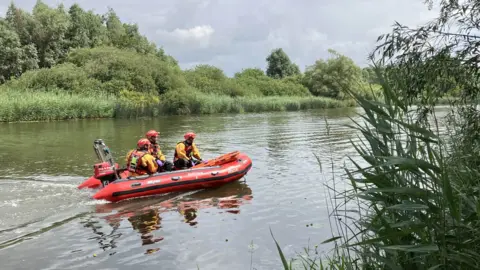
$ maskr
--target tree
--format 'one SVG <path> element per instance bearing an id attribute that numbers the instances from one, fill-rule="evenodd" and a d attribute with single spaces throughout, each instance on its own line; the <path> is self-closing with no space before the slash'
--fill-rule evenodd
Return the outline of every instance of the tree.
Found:
<path id="1" fill-rule="evenodd" d="M 5 20 L 14 31 L 19 35 L 20 41 L 22 45 L 30 44 L 34 43 L 32 35 L 36 24 L 35 20 L 31 14 L 25 12 L 18 8 L 12 3 L 11 3 L 8 8 L 6 15 Z"/>
<path id="2" fill-rule="evenodd" d="M 112 45 L 116 46 L 117 47 L 121 47 L 123 37 L 126 35 L 125 29 L 119 18 L 111 7 L 108 11 L 104 16 L 104 18 L 106 22 L 107 32 L 107 34 Z"/>
<path id="3" fill-rule="evenodd" d="M 2 83 L 12 76 L 18 77 L 25 71 L 31 69 L 38 68 L 37 61 L 38 61 L 35 47 L 30 45 L 22 46 L 18 35 L 15 31 L 11 29 L 5 21 L 0 21 L 0 83 Z"/>
<path id="4" fill-rule="evenodd" d="M 295 75 L 300 73 L 299 67 L 295 64 L 291 62 L 287 54 L 280 48 L 273 50 L 270 55 L 266 58 L 267 64 L 266 75 L 272 78 L 276 79 L 280 79 L 288 76 Z"/>
<path id="5" fill-rule="evenodd" d="M 77 4 L 73 4 L 66 12 L 62 3 L 55 8 L 51 8 L 41 1 L 37 1 L 31 14 L 18 8 L 12 2 L 9 6 L 4 21 L 4 26 L 1 31 L 6 36 L 2 36 L 5 45 L 1 48 L 3 55 L 2 71 L 3 77 L 0 81 L 8 80 L 12 76 L 19 76 L 26 70 L 34 68 L 46 68 L 51 67 L 63 61 L 71 49 L 80 48 L 92 48 L 110 45 L 122 49 L 131 50 L 159 58 L 173 67 L 178 68 L 178 62 L 172 56 L 165 54 L 164 50 L 148 40 L 145 36 L 141 35 L 138 26 L 134 24 L 123 24 L 111 8 L 105 15 L 97 15 L 91 10 L 87 12 Z"/>
<path id="6" fill-rule="evenodd" d="M 442 0 L 438 2 L 440 11 L 437 17 L 423 25 L 411 28 L 397 22 L 394 26 L 391 33 L 385 34 L 378 37 L 379 44 L 369 57 L 377 65 L 387 67 L 387 79 L 392 82 L 395 90 L 403 93 L 405 104 L 410 105 L 420 100 L 419 112 L 419 120 L 428 126 L 427 115 L 440 97 L 447 93 L 460 90 L 460 99 L 455 102 L 448 119 L 452 120 L 454 135 L 450 141 L 455 147 L 452 156 L 454 161 L 457 154 L 457 160 L 470 161 L 469 167 L 478 168 L 480 161 L 480 111 L 478 107 L 478 99 L 480 95 L 480 61 L 479 52 L 480 37 L 477 33 L 480 29 L 480 15 L 479 2 L 474 0 L 459 1 L 455 0 L 450 1 Z M 430 9 L 435 1 L 427 0 Z M 457 31 L 452 31 L 453 24 Z"/>
<path id="7" fill-rule="evenodd" d="M 32 13 L 36 23 L 35 28 L 31 31 L 34 43 L 37 49 L 39 58 L 39 67 L 50 67 L 56 64 L 65 54 L 66 42 L 65 35 L 68 29 L 70 23 L 68 15 L 64 9 L 63 5 L 59 5 L 56 9 L 51 8 L 41 1 L 37 1 Z"/>
<path id="8" fill-rule="evenodd" d="M 104 28 L 101 16 L 95 14 L 91 11 L 87 12 L 81 8 L 78 4 L 75 4 L 70 7 L 69 12 L 70 20 L 70 24 L 66 34 L 67 43 L 69 48 L 90 47 L 98 46 L 104 44 L 108 39 L 106 32 Z"/>
<path id="9" fill-rule="evenodd" d="M 397 22 L 394 26 L 391 33 L 381 35 L 377 38 L 380 43 L 369 56 L 376 65 L 385 66 L 388 70 L 397 72 L 401 71 L 404 79 L 403 88 L 396 90 L 405 92 L 409 102 L 413 103 L 419 98 L 429 96 L 429 100 L 422 100 L 423 105 L 434 104 L 436 100 L 442 96 L 435 87 L 429 87 L 433 84 L 438 86 L 439 75 L 449 74 L 454 80 L 462 84 L 463 94 L 463 101 L 468 101 L 475 98 L 480 92 L 478 86 L 480 75 L 478 71 L 480 62 L 478 45 L 480 41 L 480 36 L 472 33 L 480 30 L 479 22 L 480 14 L 478 7 L 478 1 L 468 0 L 461 3 L 457 0 L 449 1 L 441 0 L 439 3 L 441 12 L 438 17 L 423 25 L 413 28 L 408 27 Z M 455 25 L 458 31 L 451 32 L 451 25 Z M 431 9 L 434 0 L 426 0 Z M 393 72 L 389 72 L 389 76 L 394 76 Z M 398 75 L 395 79 L 400 79 Z"/>
<path id="10" fill-rule="evenodd" d="M 326 61 L 322 59 L 316 61 L 314 65 L 307 67 L 303 81 L 305 86 L 309 89 L 312 94 L 319 96 L 323 96 L 340 99 L 344 99 L 348 90 L 355 90 L 362 87 L 361 83 L 363 83 L 362 70 L 349 58 L 340 54 L 333 50 L 329 49 L 329 53 L 333 55 L 333 58 L 331 58 Z"/>

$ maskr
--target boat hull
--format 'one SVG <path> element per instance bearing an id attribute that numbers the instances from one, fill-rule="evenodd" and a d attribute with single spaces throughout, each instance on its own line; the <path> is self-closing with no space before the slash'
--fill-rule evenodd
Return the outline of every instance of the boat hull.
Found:
<path id="1" fill-rule="evenodd" d="M 251 160 L 246 154 L 240 153 L 235 160 L 221 165 L 209 167 L 194 168 L 178 171 L 159 173 L 149 176 L 143 176 L 120 179 L 109 184 L 92 196 L 98 200 L 105 200 L 113 202 L 138 197 L 150 196 L 158 194 L 216 187 L 238 180 L 245 176 L 251 168 L 252 164 Z"/>

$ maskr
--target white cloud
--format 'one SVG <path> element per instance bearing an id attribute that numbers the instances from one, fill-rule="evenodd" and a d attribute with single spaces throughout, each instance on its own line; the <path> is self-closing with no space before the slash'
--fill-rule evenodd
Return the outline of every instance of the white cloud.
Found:
<path id="1" fill-rule="evenodd" d="M 164 30 L 157 31 L 157 34 L 172 43 L 183 46 L 187 45 L 188 47 L 195 48 L 200 48 L 204 49 L 209 47 L 212 37 L 215 31 L 210 25 L 200 25 L 187 29 L 183 29 L 177 28 L 172 31 L 168 32 Z"/>
<path id="2" fill-rule="evenodd" d="M 178 38 L 178 39 L 187 41 L 194 40 L 202 40 L 209 39 L 211 35 L 215 32 L 213 28 L 209 25 L 202 25 L 200 26 L 196 26 L 192 28 L 186 29 L 175 29 L 172 33 L 172 35 Z"/>

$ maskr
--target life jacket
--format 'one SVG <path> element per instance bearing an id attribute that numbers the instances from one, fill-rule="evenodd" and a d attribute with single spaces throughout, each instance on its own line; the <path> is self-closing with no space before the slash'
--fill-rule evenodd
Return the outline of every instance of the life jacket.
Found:
<path id="1" fill-rule="evenodd" d="M 182 141 L 180 143 L 179 141 L 176 145 L 184 143 L 185 147 L 186 156 L 190 159 L 192 159 L 193 153 L 193 146 L 188 144 L 184 142 L 186 141 Z M 174 161 L 178 160 L 179 159 L 176 148 L 175 147 L 174 157 Z"/>
<path id="2" fill-rule="evenodd" d="M 127 163 L 127 170 L 130 172 L 140 174 L 146 174 L 147 172 L 147 170 L 143 168 L 143 167 L 140 162 L 142 157 L 147 153 L 144 151 L 142 151 L 134 150 L 129 157 Z"/>

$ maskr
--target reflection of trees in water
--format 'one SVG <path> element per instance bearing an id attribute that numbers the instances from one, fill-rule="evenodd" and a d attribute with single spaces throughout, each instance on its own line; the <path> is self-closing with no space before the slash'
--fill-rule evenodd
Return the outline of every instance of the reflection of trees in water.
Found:
<path id="1" fill-rule="evenodd" d="M 287 157 L 287 150 L 291 142 L 290 143 L 291 136 L 286 135 L 287 133 L 296 132 L 291 130 L 289 126 L 289 118 L 288 114 L 282 113 L 282 115 L 275 114 L 267 116 L 267 122 L 268 126 L 264 127 L 269 131 L 266 139 L 267 143 L 268 156 L 274 160 L 285 160 Z"/>
<path id="2" fill-rule="evenodd" d="M 352 117 L 357 110 L 354 108 L 344 108 L 340 109 L 336 109 L 318 110 L 306 112 L 284 113 L 275 113 L 267 117 L 267 124 L 268 134 L 266 139 L 268 155 L 272 160 L 288 160 L 292 151 L 303 151 L 303 149 L 299 148 L 299 144 L 311 151 L 310 147 L 318 148 L 322 148 L 326 141 L 330 141 L 337 142 L 337 146 L 345 148 L 348 144 L 346 142 L 354 135 L 349 128 L 342 126 L 351 123 L 348 117 Z M 331 129 L 331 134 L 327 137 L 325 118 Z M 319 149 L 312 149 L 315 151 Z"/>
<path id="3" fill-rule="evenodd" d="M 99 225 L 99 221 L 93 220 L 90 218 L 87 220 L 81 222 L 85 228 L 91 228 L 96 236 L 88 238 L 87 240 L 91 240 L 93 239 L 97 240 L 102 250 L 105 251 L 109 249 L 114 249 L 117 247 L 116 240 L 121 237 L 122 233 L 118 233 L 116 232 L 119 227 L 119 223 L 110 223 L 112 230 L 111 232 L 107 234 L 99 230 L 103 228 L 103 227 Z M 109 254 L 112 255 L 117 252 L 114 252 Z"/>
<path id="4" fill-rule="evenodd" d="M 88 168 L 80 166 L 87 162 L 91 162 L 95 161 L 95 155 L 91 146 L 96 136 L 106 139 L 108 144 L 112 135 L 117 133 L 112 132 L 115 125 L 113 121 L 100 119 L 95 121 L 82 119 L 75 121 L 43 122 L 35 122 L 16 125 L 2 125 L 1 129 L 0 140 L 8 153 L 10 149 L 15 149 L 21 155 L 13 155 L 7 159 L 3 159 L 6 167 L 17 169 L 16 172 L 22 173 L 20 168 L 20 164 L 29 164 L 31 170 L 22 174 L 30 174 L 33 172 L 51 175 L 68 174 L 82 174 L 87 170 L 92 171 L 90 164 Z M 35 149 L 35 157 L 28 154 L 33 149 Z M 18 141 L 23 142 L 18 145 Z"/>
<path id="5" fill-rule="evenodd" d="M 172 117 L 139 120 L 121 119 L 102 119 L 94 120 L 82 119 L 74 121 L 36 122 L 11 125 L 1 124 L 0 140 L 6 151 L 0 152 L 0 159 L 3 153 L 16 152 L 20 155 L 12 155 L 7 158 L 2 159 L 6 168 L 14 168 L 16 173 L 27 174 L 34 172 L 39 172 L 50 175 L 69 174 L 85 175 L 93 173 L 92 166 L 97 160 L 91 145 L 95 139 L 102 138 L 112 151 L 115 159 L 121 166 L 125 163 L 124 159 L 127 152 L 135 147 L 137 140 L 145 135 L 145 132 L 153 128 L 161 131 L 160 144 L 168 159 L 171 160 L 176 142 L 182 140 L 184 131 L 192 129 L 198 133 L 214 133 L 224 130 L 225 123 L 228 119 L 218 116 L 202 116 L 198 118 Z M 29 164 L 32 168 L 26 173 L 22 172 L 21 164 Z M 26 153 L 30 153 L 33 147 L 36 151 L 35 157 Z M 206 141 L 199 137 L 200 142 Z"/>

